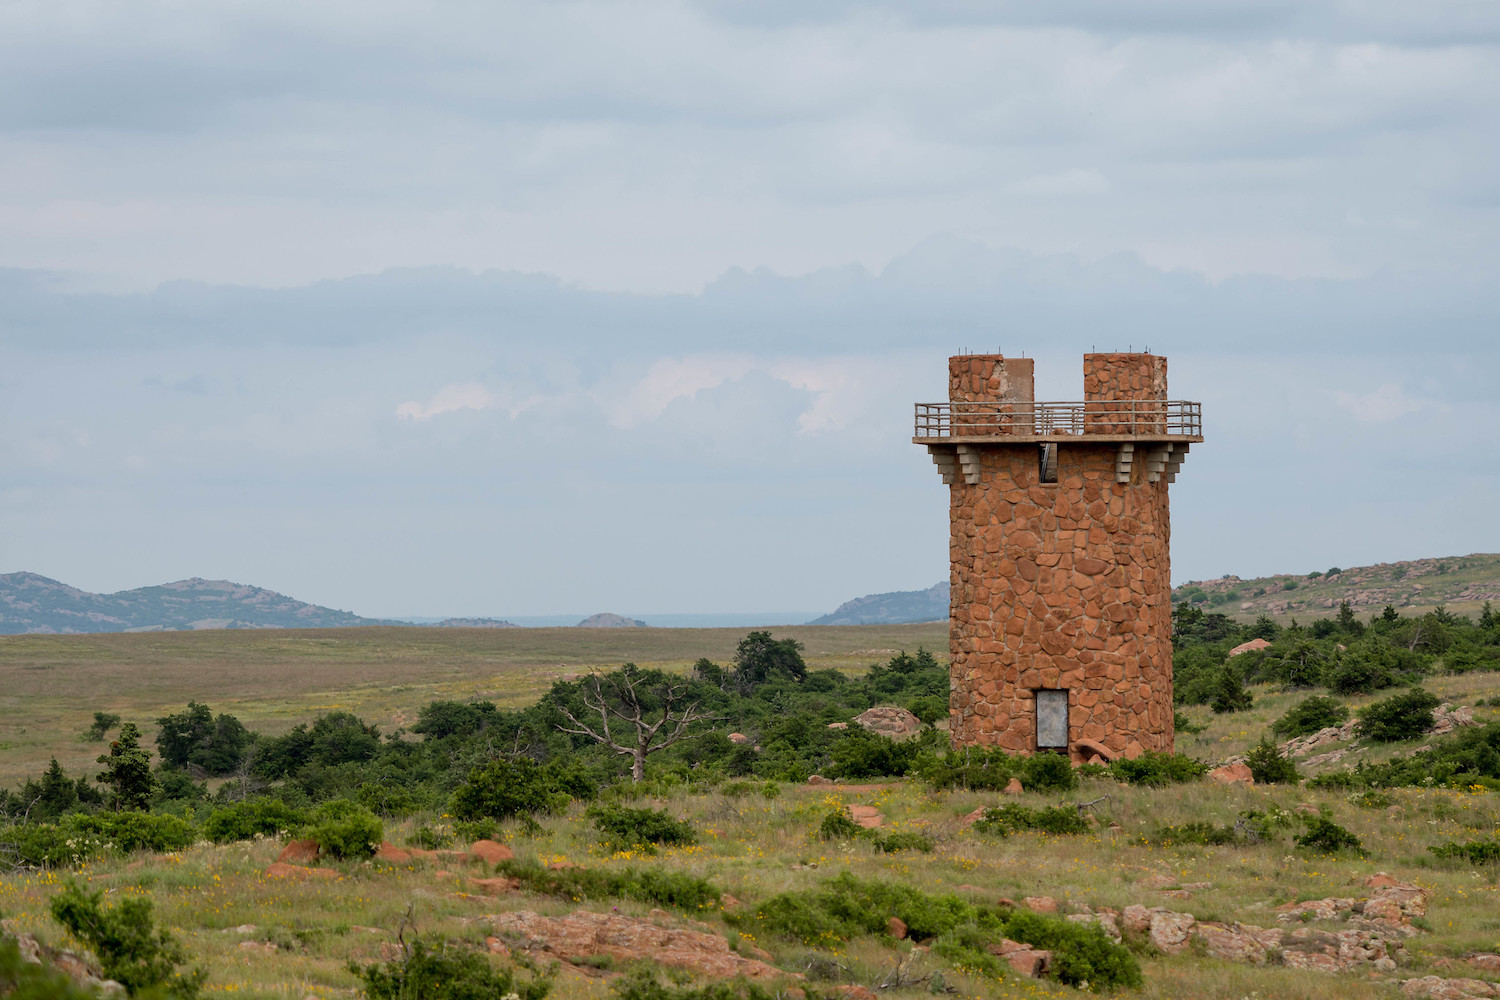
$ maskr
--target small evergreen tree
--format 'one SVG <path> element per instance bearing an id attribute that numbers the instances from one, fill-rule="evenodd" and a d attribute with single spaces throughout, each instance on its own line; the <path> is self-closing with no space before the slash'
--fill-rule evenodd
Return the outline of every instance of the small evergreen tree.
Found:
<path id="1" fill-rule="evenodd" d="M 88 738 L 92 741 L 98 742 L 103 741 L 108 731 L 119 725 L 121 721 L 120 715 L 95 711 L 93 721 L 88 731 Z"/>
<path id="2" fill-rule="evenodd" d="M 1363 634 L 1365 627 L 1358 619 L 1349 602 L 1345 600 L 1340 603 L 1337 618 L 1338 630 L 1346 635 L 1357 636 Z"/>
<path id="3" fill-rule="evenodd" d="M 1253 697 L 1245 688 L 1241 671 L 1231 662 L 1225 664 L 1220 673 L 1211 707 L 1216 714 L 1221 714 L 1247 710 L 1252 707 Z"/>
<path id="4" fill-rule="evenodd" d="M 1247 756 L 1246 761 L 1256 782 L 1264 784 L 1281 783 L 1296 784 L 1300 779 L 1295 763 L 1281 754 L 1277 747 L 1263 736 L 1258 744 Z"/>
<path id="5" fill-rule="evenodd" d="M 140 729 L 133 723 L 124 723 L 117 738 L 111 742 L 109 752 L 99 757 L 96 762 L 105 765 L 105 769 L 95 779 L 111 788 L 111 804 L 115 810 L 148 808 L 156 783 L 150 764 L 151 754 L 140 746 Z"/>
<path id="6" fill-rule="evenodd" d="M 1482 629 L 1489 630 L 1493 630 L 1500 629 L 1500 615 L 1496 615 L 1489 601 L 1486 601 L 1483 606 L 1479 620 L 1479 624 Z"/>

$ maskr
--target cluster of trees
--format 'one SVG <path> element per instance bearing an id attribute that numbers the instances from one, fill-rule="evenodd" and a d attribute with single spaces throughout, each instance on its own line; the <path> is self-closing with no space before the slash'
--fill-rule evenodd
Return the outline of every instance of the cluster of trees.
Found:
<path id="1" fill-rule="evenodd" d="M 1250 707 L 1252 699 L 1244 690 L 1245 684 L 1274 683 L 1289 688 L 1324 688 L 1336 695 L 1364 694 L 1417 682 L 1430 673 L 1500 670 L 1500 616 L 1487 603 L 1477 622 L 1438 608 L 1421 616 L 1403 617 L 1390 606 L 1362 622 L 1347 603 L 1341 604 L 1336 617 L 1282 627 L 1265 615 L 1245 626 L 1225 616 L 1181 603 L 1173 614 L 1175 699 L 1179 705 L 1210 704 L 1217 712 L 1239 711 Z M 1231 648 L 1257 637 L 1270 645 L 1228 658 Z"/>
<path id="2" fill-rule="evenodd" d="M 0 822 L 51 822 L 75 812 L 142 810 L 185 816 L 219 805 L 270 795 L 296 809 L 345 798 L 383 815 L 446 809 L 457 800 L 484 802 L 471 778 L 497 766 L 532 768 L 552 792 L 572 795 L 622 780 L 723 777 L 802 781 L 814 773 L 860 777 L 906 773 L 919 747 L 937 746 L 939 735 L 899 744 L 850 723 L 857 714 L 877 704 L 902 704 L 929 723 L 947 712 L 948 672 L 928 651 L 898 654 L 855 680 L 836 670 L 808 670 L 799 643 L 760 631 L 747 634 L 728 665 L 702 659 L 684 676 L 627 664 L 615 671 L 557 683 L 535 705 L 508 711 L 486 701 L 435 701 L 422 708 L 410 730 L 385 733 L 348 711 L 327 712 L 275 738 L 255 734 L 234 718 L 198 703 L 159 719 L 154 756 L 136 725 L 105 715 L 95 719 L 99 737 L 119 724 L 94 776 L 70 776 L 54 760 L 46 773 L 11 792 L 0 790 Z M 207 778 L 227 778 L 210 794 Z M 743 733 L 750 742 L 730 741 L 729 732 Z"/>

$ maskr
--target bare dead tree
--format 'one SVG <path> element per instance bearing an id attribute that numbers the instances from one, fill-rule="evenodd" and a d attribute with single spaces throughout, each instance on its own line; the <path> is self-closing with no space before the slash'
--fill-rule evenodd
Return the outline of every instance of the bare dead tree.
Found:
<path id="1" fill-rule="evenodd" d="M 689 727 L 695 722 L 716 719 L 716 715 L 700 711 L 701 700 L 688 701 L 692 687 L 686 682 L 679 683 L 664 675 L 652 677 L 629 665 L 608 675 L 592 674 L 582 688 L 584 706 L 600 717 L 597 726 L 580 721 L 566 706 L 559 706 L 573 727 L 557 726 L 562 732 L 585 736 L 632 760 L 631 771 L 634 783 L 643 781 L 646 759 L 650 753 L 668 747 L 689 735 Z M 661 716 L 652 720 L 659 710 Z"/>

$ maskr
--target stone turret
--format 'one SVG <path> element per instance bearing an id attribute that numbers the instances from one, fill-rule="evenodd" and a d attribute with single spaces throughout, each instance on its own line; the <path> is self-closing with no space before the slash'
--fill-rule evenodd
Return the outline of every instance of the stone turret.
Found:
<path id="1" fill-rule="evenodd" d="M 1064 751 L 1078 761 L 1173 749 L 1173 723 L 1168 484 L 1174 481 L 1192 443 L 1201 442 L 1201 404 L 1167 400 L 1167 359 L 1146 353 L 1085 354 L 1082 402 L 1036 402 L 1032 359 L 962 354 L 949 359 L 949 402 L 917 405 L 915 443 L 926 446 L 950 490 L 950 579 L 951 735 L 955 745 L 997 746 L 1013 752 Z"/>

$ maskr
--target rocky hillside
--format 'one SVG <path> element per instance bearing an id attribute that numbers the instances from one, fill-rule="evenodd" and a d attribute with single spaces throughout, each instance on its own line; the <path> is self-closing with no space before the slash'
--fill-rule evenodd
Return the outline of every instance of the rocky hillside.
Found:
<path id="1" fill-rule="evenodd" d="M 603 628 L 642 627 L 649 627 L 646 622 L 611 613 L 600 613 L 591 616 L 578 623 L 576 627 Z"/>
<path id="2" fill-rule="evenodd" d="M 1264 614 L 1283 619 L 1293 617 L 1310 618 L 1327 616 L 1344 600 L 1364 616 L 1389 604 L 1398 610 L 1428 608 L 1441 604 L 1454 613 L 1473 614 L 1488 600 L 1500 605 L 1500 554 L 1474 554 L 1345 568 L 1334 567 L 1305 575 L 1280 575 L 1249 579 L 1230 575 L 1216 580 L 1191 581 L 1174 589 L 1173 602 L 1186 601 L 1245 620 Z"/>
<path id="3" fill-rule="evenodd" d="M 945 580 L 926 590 L 873 594 L 847 601 L 832 613 L 810 621 L 808 625 L 842 625 L 897 624 L 944 620 L 949 616 L 950 585 Z"/>
<path id="4" fill-rule="evenodd" d="M 273 591 L 226 581 L 192 579 L 109 594 L 89 593 L 34 573 L 22 572 L 0 575 L 0 634 L 113 632 L 221 628 L 319 628 L 383 623 L 348 613 L 299 601 Z"/>

